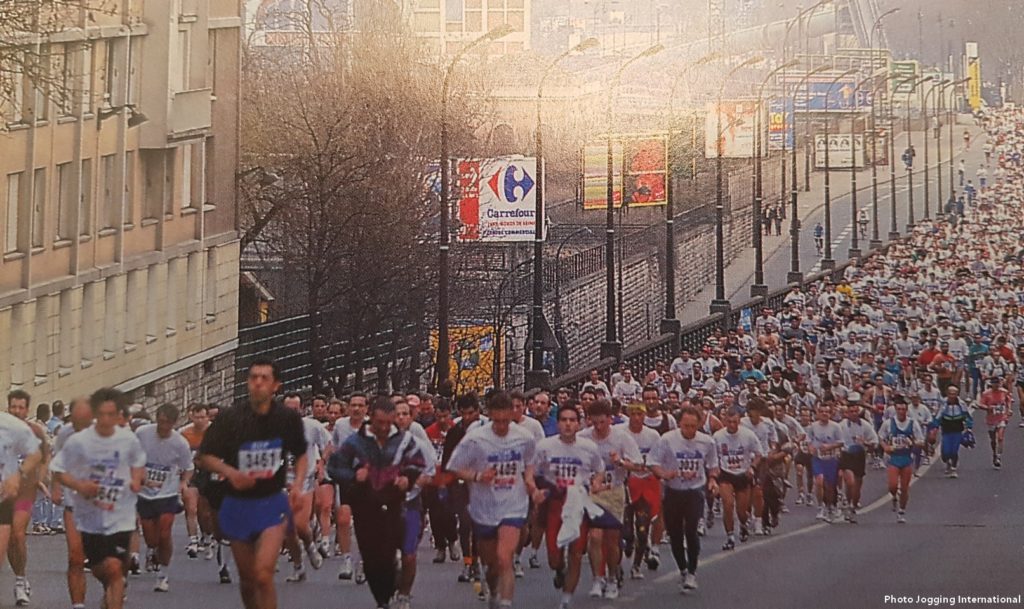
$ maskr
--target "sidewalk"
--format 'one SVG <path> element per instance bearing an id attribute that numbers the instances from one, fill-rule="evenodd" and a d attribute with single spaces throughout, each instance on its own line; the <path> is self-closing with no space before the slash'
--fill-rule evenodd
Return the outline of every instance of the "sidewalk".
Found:
<path id="1" fill-rule="evenodd" d="M 818 259 L 808 260 L 805 249 L 811 239 L 812 217 L 824 210 L 824 172 L 812 170 L 810 192 L 799 190 L 798 207 L 802 227 L 800 237 L 800 268 L 806 277 Z M 783 235 L 763 236 L 763 253 L 765 272 L 765 281 L 771 292 L 785 285 L 790 257 L 790 220 L 787 216 L 783 226 Z M 725 269 L 727 299 L 736 305 L 750 300 L 750 286 L 753 282 L 755 254 L 753 246 L 743 250 Z M 928 146 L 930 177 L 933 182 L 937 177 L 936 164 L 937 152 L 936 141 L 920 131 L 913 131 L 913 138 L 916 151 L 915 174 L 915 194 L 924 182 L 924 141 Z M 708 317 L 710 305 L 715 295 L 715 286 L 712 281 L 683 306 L 679 314 L 683 325 Z M 884 242 L 888 241 L 889 223 L 889 168 L 880 166 L 878 170 L 879 188 L 879 237 Z M 961 134 L 965 128 L 972 134 L 972 153 L 982 154 L 979 136 L 984 131 L 963 114 L 954 128 L 954 147 L 958 158 L 965 152 Z M 897 170 L 897 203 L 901 214 L 906 215 L 906 176 L 899 158 L 906 146 L 905 132 L 896 140 Z M 848 171 L 833 171 L 831 177 L 831 192 L 833 204 L 850 195 L 852 178 Z M 867 167 L 857 172 L 859 206 L 871 202 L 871 168 Z M 849 222 L 836 222 L 836 217 L 846 217 L 849 213 L 848 204 L 838 209 L 833 205 L 833 243 L 838 235 L 845 237 L 844 230 Z M 943 129 L 943 179 L 944 197 L 948 197 L 948 132 Z M 924 217 L 924 198 L 919 195 L 915 200 L 915 213 L 918 220 Z M 786 262 L 785 268 L 771 268 L 768 262 L 774 255 L 782 256 Z M 833 257 L 839 265 L 846 260 L 846 247 L 840 252 L 833 246 Z M 803 186 L 803 158 L 799 156 L 798 183 Z M 931 212 L 933 217 L 942 206 L 932 199 Z M 975 168 L 968 162 L 968 174 L 972 176 Z M 905 227 L 901 220 L 898 228 L 902 234 Z M 860 250 L 866 251 L 869 244 L 863 243 Z M 815 254 L 811 245 L 811 256 Z"/>

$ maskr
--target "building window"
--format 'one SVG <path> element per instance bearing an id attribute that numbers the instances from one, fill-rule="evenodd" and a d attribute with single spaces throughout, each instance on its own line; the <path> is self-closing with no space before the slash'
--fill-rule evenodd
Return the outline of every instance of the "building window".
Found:
<path id="1" fill-rule="evenodd" d="M 92 234 L 92 223 L 93 179 L 92 159 L 82 159 L 81 176 L 80 204 L 79 217 L 79 234 L 83 236 L 87 236 Z"/>
<path id="2" fill-rule="evenodd" d="M 75 181 L 72 169 L 72 163 L 57 164 L 57 219 L 55 240 L 60 241 L 73 238 L 73 211 L 75 198 L 77 194 Z"/>
<path id="3" fill-rule="evenodd" d="M 113 356 L 117 349 L 119 341 L 119 322 L 123 320 L 121 308 L 119 306 L 117 283 L 124 275 L 111 277 L 105 279 L 103 302 L 104 336 L 103 347 L 105 352 L 110 355 L 105 355 L 105 359 Z"/>
<path id="4" fill-rule="evenodd" d="M 136 196 L 136 156 L 135 151 L 127 151 L 125 161 L 125 184 L 124 188 L 125 194 L 124 225 L 134 225 Z"/>
<path id="5" fill-rule="evenodd" d="M 54 74 L 59 77 L 60 85 L 59 90 L 54 93 L 56 103 L 61 117 L 73 114 L 73 93 L 77 87 L 74 81 L 74 51 L 72 45 L 64 45 L 59 53 L 54 55 Z"/>
<path id="6" fill-rule="evenodd" d="M 92 360 L 95 355 L 95 344 L 96 336 L 95 332 L 96 316 L 96 306 L 97 286 L 97 282 L 89 282 L 84 285 L 83 290 L 83 299 L 81 313 L 82 316 L 80 326 L 80 359 L 84 362 L 88 362 Z"/>
<path id="7" fill-rule="evenodd" d="M 125 327 L 124 341 L 126 349 L 134 347 L 138 343 L 139 325 L 138 311 L 144 305 L 145 301 L 142 297 L 140 285 L 141 277 L 144 270 L 135 270 L 128 272 L 127 277 L 122 318 L 124 319 Z"/>
<path id="8" fill-rule="evenodd" d="M 178 44 L 179 74 L 178 91 L 186 91 L 190 90 L 191 74 L 191 68 L 190 64 L 191 58 L 191 30 L 187 29 L 178 29 Z"/>
<path id="9" fill-rule="evenodd" d="M 34 327 L 34 346 L 35 376 L 39 379 L 44 378 L 52 371 L 49 362 L 51 352 L 50 345 L 50 329 L 51 325 L 50 312 L 50 296 L 41 296 L 36 299 Z"/>
<path id="10" fill-rule="evenodd" d="M 105 44 L 106 56 L 105 62 L 104 99 L 104 106 L 110 106 L 114 104 L 114 97 L 116 74 L 116 46 L 113 39 L 108 39 Z"/>
<path id="11" fill-rule="evenodd" d="M 32 205 L 32 242 L 31 244 L 33 248 L 40 248 L 44 246 L 45 224 L 45 206 L 47 193 L 46 184 L 46 172 L 45 168 L 38 168 L 34 170 L 33 182 Z"/>
<path id="12" fill-rule="evenodd" d="M 0 72 L 0 115 L 7 124 L 16 124 L 23 121 L 23 93 L 24 81 L 23 76 L 17 69 L 13 69 L 9 72 Z"/>
<path id="13" fill-rule="evenodd" d="M 201 274 L 201 258 L 199 253 L 193 253 L 188 256 L 186 273 L 185 298 L 185 318 L 186 324 L 195 324 L 198 320 L 200 310 L 199 306 Z"/>
<path id="14" fill-rule="evenodd" d="M 162 167 L 163 183 L 163 212 L 168 218 L 173 217 L 174 212 L 175 192 L 175 177 L 176 179 L 175 165 L 176 155 L 179 149 L 173 148 L 162 151 L 163 169 Z"/>
<path id="15" fill-rule="evenodd" d="M 168 304 L 167 300 L 161 296 L 160 286 L 166 283 L 166 276 L 162 277 L 165 281 L 161 281 L 161 265 L 153 265 L 145 269 L 146 292 L 145 327 L 146 342 L 150 343 L 156 340 L 159 327 L 165 313 L 164 307 Z"/>
<path id="16" fill-rule="evenodd" d="M 185 258 L 174 258 L 168 262 L 167 268 L 167 272 L 165 297 L 167 309 L 167 318 L 166 327 L 167 333 L 172 333 L 176 331 L 179 323 L 179 317 L 180 279 L 185 261 Z"/>
<path id="17" fill-rule="evenodd" d="M 73 331 L 74 327 L 73 318 L 75 312 L 73 308 L 73 290 L 67 289 L 60 292 L 59 299 L 59 314 L 56 320 L 58 335 L 57 365 L 59 369 L 70 369 L 76 363 L 73 341 Z"/>
<path id="18" fill-rule="evenodd" d="M 214 205 L 217 199 L 215 189 L 216 182 L 215 177 L 215 169 L 213 165 L 215 157 L 215 141 L 213 135 L 206 138 L 204 146 L 202 163 L 203 169 L 203 182 L 202 205 Z"/>
<path id="19" fill-rule="evenodd" d="M 188 209 L 193 207 L 193 173 L 192 169 L 193 163 L 193 154 L 194 146 L 191 144 L 187 144 L 179 148 L 182 156 L 181 203 L 182 209 Z"/>
<path id="20" fill-rule="evenodd" d="M 101 169 L 102 173 L 101 184 L 102 188 L 101 199 L 100 216 L 101 228 L 113 228 L 117 226 L 117 220 L 118 216 L 115 195 L 116 190 L 115 186 L 116 178 L 115 155 L 104 155 L 101 160 Z"/>
<path id="21" fill-rule="evenodd" d="M 21 250 L 20 229 L 22 197 L 21 184 L 22 172 L 8 174 L 6 188 L 6 203 L 4 253 L 11 253 Z"/>
<path id="22" fill-rule="evenodd" d="M 204 312 L 207 320 L 211 320 L 216 316 L 217 310 L 216 300 L 217 298 L 217 248 L 211 248 L 207 250 L 207 260 L 205 281 L 203 301 L 204 301 Z"/>
<path id="23" fill-rule="evenodd" d="M 82 57 L 81 86 L 81 110 L 82 114 L 91 114 L 93 105 L 92 99 L 93 57 L 93 48 L 92 44 L 85 44 L 82 48 L 81 53 Z"/>

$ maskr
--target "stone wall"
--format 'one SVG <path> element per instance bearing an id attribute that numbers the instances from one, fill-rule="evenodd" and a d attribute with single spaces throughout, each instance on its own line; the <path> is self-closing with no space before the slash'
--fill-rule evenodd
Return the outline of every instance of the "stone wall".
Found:
<path id="1" fill-rule="evenodd" d="M 207 360 L 128 392 L 131 403 L 140 403 L 152 414 L 161 404 L 168 403 L 174 404 L 184 411 L 190 405 L 197 402 L 217 404 L 223 408 L 232 405 L 235 355 L 233 350 L 225 354 L 213 357 Z"/>

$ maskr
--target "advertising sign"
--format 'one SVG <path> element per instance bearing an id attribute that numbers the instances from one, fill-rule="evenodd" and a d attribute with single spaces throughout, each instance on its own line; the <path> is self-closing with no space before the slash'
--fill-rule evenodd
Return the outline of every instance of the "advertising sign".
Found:
<path id="1" fill-rule="evenodd" d="M 864 167 L 865 151 L 864 139 L 862 135 L 851 136 L 851 134 L 829 134 L 829 166 L 833 169 L 849 169 L 855 167 Z M 815 152 L 814 159 L 816 169 L 825 169 L 825 135 L 815 135 Z"/>
<path id="2" fill-rule="evenodd" d="M 536 159 L 523 157 L 503 157 L 494 159 L 474 160 L 459 160 L 457 168 L 458 215 L 460 223 L 458 240 L 464 242 L 517 242 L 534 240 L 536 227 Z"/>
<path id="3" fill-rule="evenodd" d="M 755 123 L 757 104 L 752 100 L 723 100 L 721 104 L 720 128 L 722 132 L 718 134 L 719 124 L 718 109 L 715 102 L 711 102 L 707 105 L 706 122 L 705 153 L 706 158 L 717 158 L 719 143 L 721 147 L 722 158 L 752 158 L 754 151 Z"/>
<path id="4" fill-rule="evenodd" d="M 488 325 L 464 325 L 449 327 L 449 377 L 453 382 L 455 391 L 460 394 L 472 391 L 482 395 L 486 390 L 494 385 L 494 374 L 495 354 L 501 347 L 500 337 L 496 337 L 493 328 Z M 436 329 L 431 332 L 430 345 L 435 354 L 438 347 L 438 338 Z"/>
<path id="5" fill-rule="evenodd" d="M 816 112 L 849 112 L 857 109 L 864 110 L 870 110 L 873 102 L 870 89 L 865 85 L 860 91 L 856 91 L 857 77 L 851 76 L 835 82 L 836 76 L 811 76 L 806 83 L 800 85 L 803 75 L 787 76 L 786 82 L 794 87 L 791 92 L 794 96 L 795 110 L 799 112 L 811 111 Z"/>
<path id="6" fill-rule="evenodd" d="M 982 87 L 980 59 L 976 57 L 968 59 L 967 75 L 969 79 L 968 83 L 968 101 L 972 111 L 976 112 L 981 108 L 982 100 Z"/>
<path id="7" fill-rule="evenodd" d="M 895 61 L 891 63 L 891 72 L 895 77 L 893 81 L 895 87 L 894 94 L 907 95 L 913 91 L 914 80 L 919 76 L 919 63 L 915 60 L 909 61 Z"/>
<path id="8" fill-rule="evenodd" d="M 667 204 L 668 154 L 668 143 L 666 134 L 645 135 L 617 135 L 613 144 L 613 204 L 616 208 L 621 206 L 625 195 L 625 205 L 632 207 L 656 206 Z M 607 142 L 598 142 L 584 146 L 583 163 L 583 206 L 585 210 L 603 210 L 607 208 Z"/>
<path id="9" fill-rule="evenodd" d="M 773 150 L 792 150 L 794 146 L 794 118 L 792 100 L 772 99 L 769 104 L 768 115 L 768 149 Z"/>

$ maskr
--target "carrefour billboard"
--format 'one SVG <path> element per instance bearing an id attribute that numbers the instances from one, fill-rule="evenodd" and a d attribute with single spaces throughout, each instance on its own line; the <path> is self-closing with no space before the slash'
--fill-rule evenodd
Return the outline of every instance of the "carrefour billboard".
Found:
<path id="1" fill-rule="evenodd" d="M 477 160 L 467 159 L 458 161 L 456 182 L 458 195 L 457 203 L 459 223 L 458 240 L 464 242 L 521 242 L 534 240 L 536 228 L 537 176 L 537 159 L 518 156 L 497 158 Z"/>

